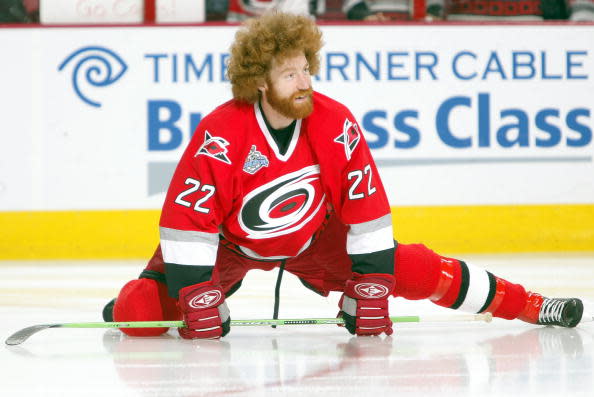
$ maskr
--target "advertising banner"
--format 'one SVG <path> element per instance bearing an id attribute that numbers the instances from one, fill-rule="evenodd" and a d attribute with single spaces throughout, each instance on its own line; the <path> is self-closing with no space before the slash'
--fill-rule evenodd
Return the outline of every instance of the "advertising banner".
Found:
<path id="1" fill-rule="evenodd" d="M 325 26 L 321 69 L 313 88 L 346 104 L 359 121 L 378 164 L 392 205 L 594 203 L 592 127 L 594 99 L 594 26 L 435 26 L 429 29 L 424 26 Z M 1 100 L 4 123 L 0 151 L 2 158 L 0 210 L 29 210 L 159 208 L 172 170 L 201 118 L 230 97 L 230 85 L 225 77 L 228 52 L 236 27 L 191 27 L 54 28 L 0 31 L 0 43 L 9 62 L 3 63 Z"/>

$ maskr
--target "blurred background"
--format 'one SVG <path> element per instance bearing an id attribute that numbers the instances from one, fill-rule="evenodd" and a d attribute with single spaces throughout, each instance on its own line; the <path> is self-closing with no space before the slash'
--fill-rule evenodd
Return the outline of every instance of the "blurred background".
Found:
<path id="1" fill-rule="evenodd" d="M 232 96 L 225 74 L 228 51 L 239 22 L 272 9 L 308 14 L 320 22 L 326 44 L 321 54 L 321 69 L 313 88 L 346 104 L 358 119 L 374 155 L 393 209 L 395 239 L 404 242 L 421 242 L 442 253 L 594 252 L 594 145 L 592 141 L 594 94 L 594 0 L 382 0 L 378 1 L 300 0 L 0 0 L 0 214 L 0 260 L 41 259 L 122 259 L 149 258 L 158 242 L 158 219 L 167 186 L 175 166 L 200 119 Z"/>

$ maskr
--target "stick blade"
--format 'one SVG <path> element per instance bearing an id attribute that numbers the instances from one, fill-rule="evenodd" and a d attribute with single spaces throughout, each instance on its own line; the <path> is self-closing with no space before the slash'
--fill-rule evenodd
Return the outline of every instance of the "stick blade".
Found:
<path id="1" fill-rule="evenodd" d="M 6 339 L 5 344 L 11 346 L 18 345 L 22 343 L 28 339 L 28 338 L 37 333 L 48 328 L 51 328 L 55 326 L 54 324 L 42 324 L 38 325 L 27 327 L 16 332 L 10 336 Z"/>

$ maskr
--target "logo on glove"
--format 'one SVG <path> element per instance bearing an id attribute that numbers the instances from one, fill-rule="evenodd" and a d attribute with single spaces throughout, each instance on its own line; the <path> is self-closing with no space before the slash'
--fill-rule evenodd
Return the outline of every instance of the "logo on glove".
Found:
<path id="1" fill-rule="evenodd" d="M 195 309 L 202 309 L 214 306 L 221 300 L 222 296 L 221 292 L 217 290 L 212 290 L 203 293 L 191 299 L 188 303 L 189 306 Z"/>
<path id="2" fill-rule="evenodd" d="M 381 298 L 389 294 L 389 291 L 387 287 L 383 285 L 374 283 L 361 283 L 356 285 L 354 289 L 357 294 L 364 298 L 369 299 L 376 299 Z"/>

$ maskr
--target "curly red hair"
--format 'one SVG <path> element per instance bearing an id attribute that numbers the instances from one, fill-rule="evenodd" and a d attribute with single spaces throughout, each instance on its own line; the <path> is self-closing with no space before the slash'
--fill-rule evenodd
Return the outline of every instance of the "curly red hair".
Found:
<path id="1" fill-rule="evenodd" d="M 248 20 L 236 33 L 234 42 L 231 46 L 227 74 L 232 86 L 233 97 L 238 100 L 249 103 L 257 102 L 260 94 L 258 88 L 265 80 L 270 70 L 273 60 L 282 63 L 284 59 L 299 53 L 303 53 L 309 64 L 310 74 L 318 74 L 320 63 L 318 54 L 323 45 L 321 31 L 313 20 L 306 16 L 277 12 L 272 12 L 257 18 Z"/>

